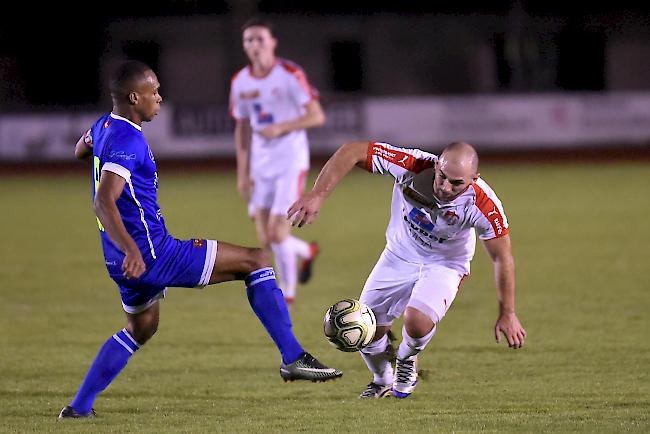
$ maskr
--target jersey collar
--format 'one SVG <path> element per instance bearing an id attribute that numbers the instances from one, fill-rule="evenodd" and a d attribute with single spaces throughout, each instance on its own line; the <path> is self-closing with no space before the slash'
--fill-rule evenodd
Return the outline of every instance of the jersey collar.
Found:
<path id="1" fill-rule="evenodd" d="M 127 122 L 140 131 L 142 131 L 142 127 L 134 123 L 128 119 L 118 115 L 113 114 L 115 113 L 110 113 L 110 117 L 114 119 L 121 120 Z"/>
<path id="2" fill-rule="evenodd" d="M 261 80 L 267 77 L 274 71 L 276 67 L 279 63 L 279 59 L 276 57 L 272 66 L 267 73 L 261 76 L 254 75 L 253 70 L 252 64 L 247 65 L 249 76 L 252 78 L 257 80 Z"/>

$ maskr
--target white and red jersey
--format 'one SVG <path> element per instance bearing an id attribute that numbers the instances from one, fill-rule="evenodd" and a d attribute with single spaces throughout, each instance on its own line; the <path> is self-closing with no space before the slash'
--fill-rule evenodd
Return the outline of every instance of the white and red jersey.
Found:
<path id="1" fill-rule="evenodd" d="M 274 139 L 266 139 L 257 133 L 271 124 L 294 120 L 305 114 L 305 105 L 319 97 L 318 91 L 310 85 L 302 68 L 292 62 L 282 59 L 277 59 L 270 72 L 264 77 L 253 77 L 250 65 L 244 68 L 232 78 L 230 97 L 230 113 L 237 120 L 249 119 L 253 132 L 250 157 L 251 173 L 261 173 L 271 175 L 282 173 L 289 170 L 294 171 L 307 170 L 309 166 L 309 151 L 306 130 L 296 130 Z"/>
<path id="2" fill-rule="evenodd" d="M 373 173 L 392 176 L 395 181 L 392 198 L 391 217 L 386 233 L 387 249 L 406 261 L 418 263 L 443 263 L 464 274 L 470 272 L 470 262 L 474 255 L 476 243 L 476 232 L 484 240 L 500 237 L 508 234 L 509 230 L 507 219 L 500 200 L 486 182 L 480 178 L 452 201 L 446 202 L 439 201 L 433 194 L 434 168 L 437 156 L 420 150 L 397 147 L 386 143 L 371 142 L 368 147 L 366 166 L 367 170 Z"/>

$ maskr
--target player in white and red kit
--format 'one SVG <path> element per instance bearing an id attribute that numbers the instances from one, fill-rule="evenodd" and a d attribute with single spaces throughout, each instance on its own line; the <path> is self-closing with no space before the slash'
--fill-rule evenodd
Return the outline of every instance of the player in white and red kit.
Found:
<path id="1" fill-rule="evenodd" d="M 524 343 L 526 333 L 515 313 L 515 273 L 510 241 L 508 222 L 500 200 L 486 182 L 479 178 L 477 154 L 472 146 L 463 142 L 455 142 L 446 147 L 440 157 L 420 150 L 397 147 L 385 143 L 352 142 L 342 146 L 323 168 L 312 190 L 292 205 L 288 212 L 289 219 L 299 226 L 313 222 L 326 199 L 341 179 L 356 165 L 373 173 L 392 176 L 395 182 L 392 196 L 391 215 L 386 234 L 387 245 L 367 280 L 359 299 L 375 312 L 378 327 L 373 342 L 360 351 L 374 378 L 359 398 L 377 398 L 392 395 L 402 399 L 412 394 L 417 382 L 416 358 L 435 334 L 437 323 L 443 318 L 456 296 L 460 283 L 469 272 L 478 234 L 493 262 L 500 312 L 495 325 L 495 337 L 498 343 L 503 333 L 511 348 L 520 348 Z M 393 322 L 404 313 L 403 339 L 398 349 L 394 372 L 386 349 L 389 344 L 386 334 Z"/>
<path id="2" fill-rule="evenodd" d="M 287 208 L 302 194 L 309 167 L 309 150 L 306 129 L 323 125 L 325 121 L 325 116 L 321 107 L 317 90 L 310 85 L 303 70 L 295 63 L 275 57 L 276 42 L 269 23 L 254 18 L 243 26 L 243 47 L 251 63 L 233 77 L 230 95 L 230 113 L 236 119 L 235 138 L 237 153 L 237 169 L 238 189 L 243 198 L 249 202 L 249 213 L 254 218 L 258 239 L 263 246 L 273 251 L 285 297 L 288 303 L 293 302 L 298 279 L 302 284 L 310 278 L 312 261 L 318 253 L 318 244 L 306 242 L 290 235 L 290 226 L 285 217 Z M 297 256 L 303 258 L 299 280 Z"/>

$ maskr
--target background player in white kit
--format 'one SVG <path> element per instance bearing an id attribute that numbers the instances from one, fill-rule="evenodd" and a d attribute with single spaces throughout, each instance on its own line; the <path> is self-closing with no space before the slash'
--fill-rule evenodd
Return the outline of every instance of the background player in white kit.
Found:
<path id="1" fill-rule="evenodd" d="M 387 245 L 367 280 L 359 299 L 374 311 L 378 326 L 374 341 L 360 352 L 374 378 L 359 398 L 378 398 L 391 395 L 404 399 L 413 392 L 417 383 L 416 358 L 435 334 L 437 323 L 443 318 L 453 301 L 463 278 L 468 274 L 475 249 L 477 232 L 493 262 L 500 311 L 494 330 L 497 343 L 503 334 L 511 348 L 520 348 L 524 343 L 526 333 L 515 313 L 515 271 L 511 248 L 508 223 L 500 201 L 492 190 L 478 175 L 478 155 L 470 144 L 455 142 L 446 147 L 439 157 L 417 149 L 401 148 L 384 143 L 352 142 L 342 146 L 323 167 L 312 190 L 292 205 L 288 212 L 289 219 L 297 226 L 313 222 L 326 199 L 341 179 L 356 165 L 367 168 L 368 172 L 392 176 L 395 181 L 392 200 L 391 217 L 386 233 Z M 394 372 L 386 350 L 388 343 L 386 333 L 392 323 L 404 313 L 403 339 L 398 349 Z"/>
<path id="2" fill-rule="evenodd" d="M 249 202 L 249 212 L 254 218 L 258 238 L 262 246 L 272 249 L 287 304 L 294 301 L 297 281 L 304 283 L 310 278 L 312 261 L 320 251 L 316 242 L 308 243 L 290 235 L 290 225 L 285 216 L 287 208 L 302 194 L 309 167 L 309 150 L 306 129 L 323 125 L 325 121 L 325 116 L 319 102 L 317 90 L 310 85 L 303 70 L 293 62 L 275 57 L 277 41 L 268 22 L 254 18 L 243 26 L 243 48 L 251 63 L 237 73 L 232 80 L 230 96 L 231 115 L 236 119 L 235 138 L 237 153 L 237 186 L 242 197 Z M 297 255 L 303 259 L 298 277 Z"/>

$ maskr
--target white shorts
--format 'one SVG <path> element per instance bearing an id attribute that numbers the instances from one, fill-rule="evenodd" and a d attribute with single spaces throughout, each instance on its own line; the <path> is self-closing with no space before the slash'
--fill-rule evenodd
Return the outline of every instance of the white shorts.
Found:
<path id="1" fill-rule="evenodd" d="M 388 326 L 401 316 L 407 307 L 412 307 L 427 315 L 437 324 L 444 316 L 455 298 L 464 275 L 453 269 L 440 264 L 422 264 L 406 262 L 385 248 L 377 263 L 367 279 L 359 300 L 370 307 L 376 315 L 377 325 Z"/>
<path id="2" fill-rule="evenodd" d="M 254 183 L 252 196 L 249 205 L 249 215 L 252 210 L 263 209 L 268 209 L 271 215 L 286 215 L 288 209 L 302 194 L 304 190 L 307 174 L 307 170 L 301 170 L 297 171 L 290 171 L 269 177 L 252 175 Z"/>

